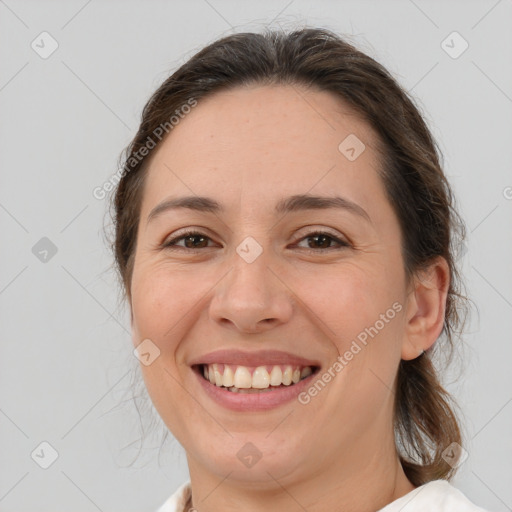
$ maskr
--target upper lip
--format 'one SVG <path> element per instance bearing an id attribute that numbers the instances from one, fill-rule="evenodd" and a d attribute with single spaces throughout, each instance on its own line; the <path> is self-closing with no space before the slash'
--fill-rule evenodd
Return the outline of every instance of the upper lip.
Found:
<path id="1" fill-rule="evenodd" d="M 283 351 L 269 350 L 263 350 L 252 352 L 225 349 L 212 352 L 196 357 L 190 362 L 190 366 L 202 364 L 209 364 L 218 363 L 247 366 L 284 365 L 292 365 L 305 367 L 321 366 L 318 361 L 311 360 L 289 353 Z"/>

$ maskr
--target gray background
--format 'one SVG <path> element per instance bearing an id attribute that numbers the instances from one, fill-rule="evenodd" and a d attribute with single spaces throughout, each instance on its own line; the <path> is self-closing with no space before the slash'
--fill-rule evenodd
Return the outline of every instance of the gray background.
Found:
<path id="1" fill-rule="evenodd" d="M 468 291 L 476 305 L 464 343 L 463 374 L 446 382 L 464 410 L 468 456 L 454 482 L 473 502 L 495 511 L 512 510 L 512 388 L 511 384 L 512 280 L 512 199 L 511 146 L 512 138 L 512 4 L 511 0 L 467 2 L 408 1 L 281 1 L 239 2 L 223 0 L 165 1 L 28 1 L 0 0 L 0 169 L 0 222 L 2 237 L 0 259 L 1 356 L 0 361 L 0 511 L 154 511 L 188 476 L 183 450 L 169 437 L 162 451 L 160 434 L 165 431 L 140 392 L 145 428 L 155 425 L 155 435 L 140 443 L 138 413 L 130 399 L 130 384 L 137 374 L 138 360 L 133 356 L 127 311 L 119 304 L 110 256 L 102 232 L 108 202 L 95 199 L 91 192 L 116 172 L 118 155 L 136 132 L 140 111 L 151 93 L 168 74 L 205 44 L 234 31 L 259 30 L 268 22 L 288 28 L 305 24 L 323 26 L 353 37 L 352 41 L 389 68 L 402 84 L 416 96 L 444 154 L 446 170 L 457 194 L 469 237 L 462 259 Z M 456 59 L 447 54 L 440 44 L 455 30 L 469 43 L 469 48 Z M 58 49 L 45 60 L 31 48 L 32 40 L 42 48 L 40 33 L 46 31 L 58 42 Z M 38 447 L 45 440 L 58 452 L 58 459 L 46 470 L 38 465 L 51 457 L 51 449 Z M 43 253 L 48 244 L 49 238 L 58 251 Z M 460 50 L 461 40 L 449 44 Z"/>

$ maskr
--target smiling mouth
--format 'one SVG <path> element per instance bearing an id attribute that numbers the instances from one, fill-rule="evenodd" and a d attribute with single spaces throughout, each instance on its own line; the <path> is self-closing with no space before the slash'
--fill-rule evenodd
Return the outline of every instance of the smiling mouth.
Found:
<path id="1" fill-rule="evenodd" d="M 238 365 L 232 365 L 217 363 L 211 364 L 202 364 L 194 365 L 194 370 L 200 374 L 202 378 L 214 385 L 227 391 L 237 393 L 263 393 L 292 386 L 316 373 L 319 368 L 315 366 L 277 365 L 270 365 L 254 367 Z"/>

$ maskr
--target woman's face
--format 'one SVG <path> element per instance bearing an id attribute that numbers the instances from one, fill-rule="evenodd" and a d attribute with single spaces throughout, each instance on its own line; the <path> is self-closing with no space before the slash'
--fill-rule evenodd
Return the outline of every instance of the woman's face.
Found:
<path id="1" fill-rule="evenodd" d="M 141 366 L 149 394 L 162 419 L 187 452 L 191 472 L 203 470 L 222 477 L 250 481 L 301 479 L 342 464 L 353 469 L 371 463 L 392 440 L 393 385 L 405 340 L 404 321 L 407 294 L 399 225 L 377 171 L 376 137 L 371 128 L 331 94 L 287 86 L 259 86 L 218 93 L 201 101 L 176 127 L 153 156 L 145 184 L 131 287 L 133 340 L 135 347 L 145 340 L 146 363 Z M 152 211 L 166 201 L 188 197 L 190 208 L 185 206 Z M 200 234 L 182 238 L 189 230 Z"/>

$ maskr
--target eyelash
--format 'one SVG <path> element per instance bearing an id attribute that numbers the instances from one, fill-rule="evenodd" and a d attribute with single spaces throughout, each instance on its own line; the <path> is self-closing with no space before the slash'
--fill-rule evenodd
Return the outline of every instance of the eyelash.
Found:
<path id="1" fill-rule="evenodd" d="M 202 237 L 211 240 L 211 238 L 200 232 L 191 230 L 181 234 L 162 244 L 161 247 L 170 250 L 175 250 L 198 251 L 209 248 L 188 248 L 175 245 L 177 241 L 193 236 Z M 341 240 L 328 232 L 320 231 L 313 231 L 299 240 L 299 242 L 306 239 L 311 238 L 318 235 L 325 236 L 329 238 L 340 245 L 340 247 L 332 247 L 321 249 L 301 248 L 307 252 L 318 253 L 319 251 L 323 252 L 333 250 L 339 250 L 351 246 L 348 242 Z"/>

